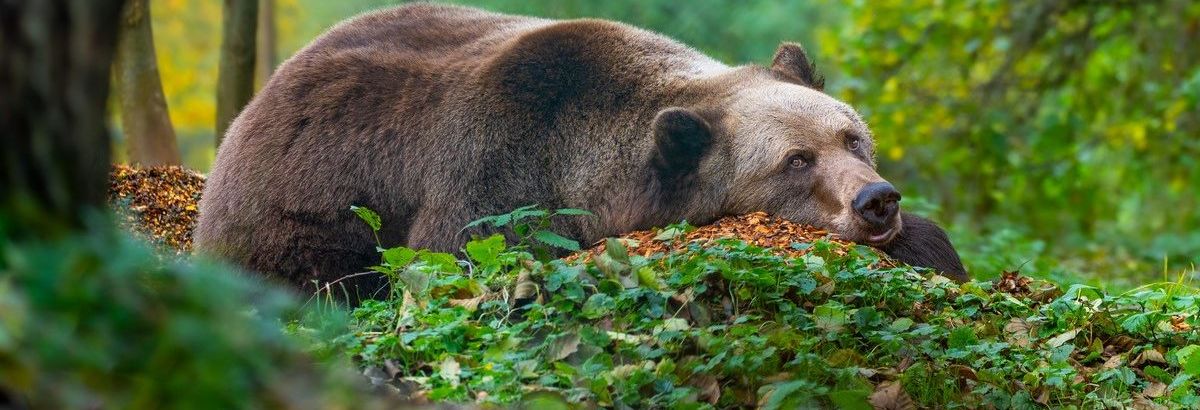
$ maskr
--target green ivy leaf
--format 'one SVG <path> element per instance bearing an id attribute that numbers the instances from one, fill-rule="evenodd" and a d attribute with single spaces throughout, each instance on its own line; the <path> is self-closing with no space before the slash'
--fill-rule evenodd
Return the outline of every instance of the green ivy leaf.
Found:
<path id="1" fill-rule="evenodd" d="M 550 273 L 546 276 L 545 285 L 546 291 L 555 292 L 561 288 L 563 284 L 574 281 L 578 276 L 582 272 L 583 268 L 579 266 L 570 266 L 558 265 L 555 270 Z"/>
<path id="2" fill-rule="evenodd" d="M 494 222 L 497 217 L 495 216 L 487 216 L 475 220 L 470 222 L 463 227 L 460 231 L 461 232 L 484 223 Z"/>
<path id="3" fill-rule="evenodd" d="M 960 349 L 977 343 L 978 341 L 974 329 L 970 326 L 959 326 L 951 331 L 948 338 L 948 347 L 954 349 Z"/>
<path id="4" fill-rule="evenodd" d="M 848 320 L 848 315 L 842 305 L 834 302 L 815 307 L 813 314 L 817 327 L 831 333 L 841 332 Z"/>
<path id="5" fill-rule="evenodd" d="M 913 326 L 914 322 L 911 318 L 903 317 L 895 320 L 889 327 L 890 330 L 894 332 L 903 332 L 908 330 Z"/>
<path id="6" fill-rule="evenodd" d="M 372 210 L 365 207 L 353 206 L 353 204 L 350 208 L 359 218 L 368 224 L 373 231 L 378 232 L 381 228 L 381 219 L 377 213 Z"/>
<path id="7" fill-rule="evenodd" d="M 1146 312 L 1129 315 L 1121 323 L 1121 327 L 1130 332 L 1137 333 L 1148 327 L 1150 323 L 1150 316 L 1156 314 L 1155 312 Z"/>
<path id="8" fill-rule="evenodd" d="M 400 269 L 406 266 L 414 260 L 418 252 L 412 249 L 405 247 L 397 247 L 388 249 L 383 252 L 384 261 L 393 269 Z"/>
<path id="9" fill-rule="evenodd" d="M 655 291 L 662 290 L 663 285 L 655 271 L 649 266 L 643 266 L 637 270 L 638 285 Z"/>
<path id="10" fill-rule="evenodd" d="M 830 392 L 828 395 L 830 399 L 838 409 L 869 410 L 874 409 L 868 401 L 871 391 L 860 389 L 852 390 L 841 390 Z"/>
<path id="11" fill-rule="evenodd" d="M 582 341 L 591 345 L 598 347 L 604 347 L 610 344 L 612 340 L 606 332 L 595 327 L 591 326 L 584 326 L 580 328 L 580 336 Z"/>
<path id="12" fill-rule="evenodd" d="M 430 281 L 430 276 L 424 272 L 421 271 L 414 266 L 399 272 L 398 279 L 404 289 L 408 291 L 415 296 L 419 297 L 423 297 L 428 289 Z"/>
<path id="13" fill-rule="evenodd" d="M 611 296 L 601 293 L 591 295 L 584 304 L 582 312 L 583 316 L 589 319 L 597 319 L 609 314 L 615 306 L 615 301 Z"/>
<path id="14" fill-rule="evenodd" d="M 818 387 L 808 380 L 794 380 L 796 381 L 783 382 L 770 385 L 769 397 L 761 408 L 765 410 L 805 408 L 820 408 L 815 401 L 813 390 Z"/>
<path id="15" fill-rule="evenodd" d="M 591 212 L 586 210 L 573 208 L 563 208 L 555 211 L 554 215 L 584 216 L 596 216 Z"/>
<path id="16" fill-rule="evenodd" d="M 619 240 L 615 238 L 605 238 L 605 253 L 615 261 L 629 266 L 630 261 L 626 246 Z"/>
<path id="17" fill-rule="evenodd" d="M 672 240 L 685 234 L 684 230 L 678 227 L 673 226 L 660 230 L 658 233 L 653 239 L 657 241 L 670 241 Z"/>
<path id="18" fill-rule="evenodd" d="M 419 259 L 427 264 L 431 267 L 441 272 L 452 273 L 462 273 L 462 267 L 458 265 L 458 260 L 454 255 L 446 253 L 422 251 L 418 253 Z"/>
<path id="19" fill-rule="evenodd" d="M 569 239 L 558 234 L 547 230 L 540 230 L 533 233 L 533 238 L 547 245 L 572 251 L 580 251 L 580 245 L 577 241 Z"/>
<path id="20" fill-rule="evenodd" d="M 495 264 L 499 255 L 505 248 L 505 237 L 501 234 L 495 234 L 487 238 L 472 240 L 465 245 L 465 250 L 468 256 L 483 266 L 490 266 Z"/>
<path id="21" fill-rule="evenodd" d="M 1187 345 L 1175 353 L 1181 368 L 1188 374 L 1194 377 L 1200 376 L 1200 345 Z"/>
<path id="22" fill-rule="evenodd" d="M 537 391 L 529 393 L 522 397 L 521 402 L 522 406 L 516 406 L 519 408 L 536 409 L 553 410 L 569 410 L 574 408 L 567 399 L 557 393 L 549 391 Z"/>

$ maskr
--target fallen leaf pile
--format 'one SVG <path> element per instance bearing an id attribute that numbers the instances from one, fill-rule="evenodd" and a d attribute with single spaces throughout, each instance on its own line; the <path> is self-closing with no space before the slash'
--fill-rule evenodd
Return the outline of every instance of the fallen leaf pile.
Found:
<path id="1" fill-rule="evenodd" d="M 1027 294 L 1031 291 L 1030 286 L 1032 279 L 1028 277 L 1020 275 L 1018 271 L 1004 271 L 1001 278 L 996 282 L 995 289 L 1004 292 L 1012 294 Z"/>
<path id="2" fill-rule="evenodd" d="M 191 248 L 191 235 L 197 219 L 197 206 L 205 179 L 203 175 L 177 166 L 137 168 L 119 164 L 114 166 L 111 176 L 109 195 L 110 203 L 124 215 L 123 224 L 127 229 L 168 246 L 178 252 L 189 252 Z M 722 238 L 736 238 L 750 244 L 770 249 L 780 256 L 797 257 L 807 253 L 809 249 L 792 247 L 793 243 L 809 243 L 823 239 L 835 245 L 834 253 L 845 255 L 855 244 L 841 239 L 828 231 L 770 216 L 762 211 L 744 215 L 724 217 L 709 225 L 698 227 L 690 232 L 674 232 L 670 230 L 656 229 L 631 232 L 619 237 L 630 253 L 644 256 L 682 250 L 690 243 L 699 241 L 703 245 Z M 605 250 L 604 240 L 586 251 L 568 258 L 586 261 Z"/>
<path id="3" fill-rule="evenodd" d="M 709 225 L 702 226 L 688 232 L 681 232 L 670 229 L 655 229 L 631 232 L 618 238 L 627 248 L 628 253 L 644 256 L 686 249 L 689 244 L 697 242 L 704 246 L 722 238 L 734 238 L 756 246 L 770 249 L 777 255 L 787 257 L 798 257 L 808 253 L 809 248 L 791 246 L 796 243 L 809 243 L 819 240 L 825 240 L 835 245 L 833 252 L 840 256 L 844 256 L 856 245 L 852 242 L 846 241 L 825 230 L 792 222 L 760 212 L 754 212 L 749 214 L 724 217 Z M 584 262 L 605 251 L 605 241 L 601 241 L 586 251 L 569 259 L 581 258 Z"/>
<path id="4" fill-rule="evenodd" d="M 198 214 L 198 202 L 203 188 L 204 178 L 201 174 L 176 166 L 169 166 L 146 168 L 136 168 L 117 163 L 110 174 L 109 200 L 115 210 L 122 216 L 121 223 L 123 227 L 156 243 L 160 243 L 179 253 L 189 252 L 192 244 L 192 233 Z"/>

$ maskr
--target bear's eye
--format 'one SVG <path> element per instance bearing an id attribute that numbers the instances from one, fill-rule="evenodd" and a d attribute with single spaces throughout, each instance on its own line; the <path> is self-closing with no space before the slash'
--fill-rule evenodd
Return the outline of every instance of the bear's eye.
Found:
<path id="1" fill-rule="evenodd" d="M 861 137 L 851 135 L 846 138 L 846 143 L 847 149 L 853 152 L 858 152 L 861 146 Z"/>
<path id="2" fill-rule="evenodd" d="M 808 161 L 804 157 L 802 154 L 795 154 L 790 157 L 788 163 L 791 168 L 802 168 L 808 165 Z"/>

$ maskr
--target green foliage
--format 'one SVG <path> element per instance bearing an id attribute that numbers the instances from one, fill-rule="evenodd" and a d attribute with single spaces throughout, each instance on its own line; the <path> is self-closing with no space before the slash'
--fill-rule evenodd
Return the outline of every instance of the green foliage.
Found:
<path id="1" fill-rule="evenodd" d="M 1152 2 L 1070 2 L 966 0 L 953 2 L 888 0 L 867 2 L 826 1 L 826 7 L 844 10 L 844 20 L 816 28 L 819 43 L 839 46 L 820 56 L 833 68 L 829 91 L 857 108 L 868 120 L 881 145 L 881 173 L 900 185 L 907 202 L 914 194 L 938 205 L 937 219 L 955 224 L 956 238 L 967 248 L 992 243 L 994 234 L 1028 237 L 1015 244 L 1040 243 L 1054 246 L 1025 251 L 1020 262 L 1069 255 L 1069 263 L 1101 275 L 1095 279 L 1108 280 L 1126 276 L 1123 288 L 1154 277 L 1161 260 L 1186 269 L 1199 261 L 1200 198 L 1191 184 L 1200 178 L 1200 145 L 1194 137 L 1200 129 L 1200 50 L 1179 39 L 1191 36 L 1200 17 L 1200 3 L 1183 0 Z"/>
<path id="2" fill-rule="evenodd" d="M 506 214 L 487 216 L 468 223 L 463 230 L 483 225 L 488 225 L 497 229 L 508 227 L 520 238 L 517 247 L 529 247 L 536 253 L 542 255 L 548 255 L 550 250 L 546 247 L 578 252 L 581 248 L 577 241 L 564 237 L 550 230 L 553 216 L 583 216 L 594 217 L 595 215 L 588 211 L 579 209 L 565 208 L 552 211 L 537 208 L 537 205 L 528 205 L 516 209 Z"/>
<path id="3" fill-rule="evenodd" d="M 341 359 L 327 363 L 311 358 L 297 341 L 281 331 L 280 318 L 305 315 L 288 296 L 231 272 L 225 267 L 193 261 L 163 259 L 106 223 L 95 223 L 89 232 L 53 242 L 5 242 L 0 259 L 0 396 L 34 408 L 235 408 L 290 407 L 354 408 L 382 404 L 360 387 L 361 381 Z M 308 329 L 322 329 L 338 324 L 330 318 L 310 317 Z M 313 337 L 327 338 L 326 333 L 313 330 Z"/>
<path id="4" fill-rule="evenodd" d="M 318 346 L 325 354 L 347 354 L 398 390 L 456 402 L 509 403 L 532 399 L 542 403 L 644 408 L 813 407 L 870 408 L 872 404 L 912 402 L 921 407 L 1077 407 L 1131 406 L 1148 401 L 1172 407 L 1200 406 L 1197 372 L 1200 361 L 1200 292 L 1181 281 L 1148 285 L 1122 294 L 1107 294 L 1095 287 L 1077 284 L 1063 289 L 1047 282 L 1023 283 L 1013 277 L 961 284 L 904 268 L 873 269 L 878 259 L 869 252 L 838 252 L 829 243 L 795 244 L 812 248 L 811 254 L 791 260 L 731 239 L 704 248 L 695 244 L 672 254 L 630 255 L 619 240 L 609 239 L 604 253 L 585 261 L 538 260 L 523 246 L 505 247 L 503 237 L 497 235 L 469 241 L 462 270 L 430 269 L 428 291 L 365 303 L 354 311 L 349 328 L 332 342 Z M 666 239 L 689 228 L 675 225 L 662 231 Z M 509 222 L 520 218 L 491 217 L 482 223 Z"/>

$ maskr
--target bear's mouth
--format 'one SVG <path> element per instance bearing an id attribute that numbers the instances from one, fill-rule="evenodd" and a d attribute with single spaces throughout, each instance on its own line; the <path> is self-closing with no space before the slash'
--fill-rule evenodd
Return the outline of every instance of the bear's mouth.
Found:
<path id="1" fill-rule="evenodd" d="M 870 234 L 864 239 L 868 244 L 874 246 L 880 246 L 888 243 L 895 238 L 899 231 L 899 225 L 894 225 L 882 233 L 874 234 Z"/>

